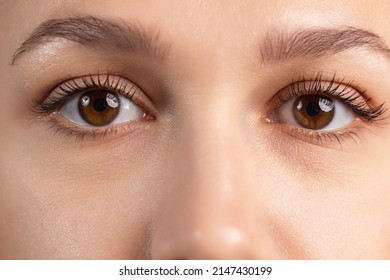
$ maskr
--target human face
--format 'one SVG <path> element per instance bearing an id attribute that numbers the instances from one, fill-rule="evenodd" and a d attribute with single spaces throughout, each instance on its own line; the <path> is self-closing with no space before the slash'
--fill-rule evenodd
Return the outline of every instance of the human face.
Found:
<path id="1" fill-rule="evenodd" d="M 390 28 L 390 1 L 205 1 L 134 1 L 14 1 L 2 0 L 0 7 L 0 77 L 2 105 L 0 115 L 0 259 L 344 259 L 389 259 L 390 255 L 390 128 L 385 110 L 390 102 Z M 318 117 L 331 119 L 330 130 L 319 124 Z M 107 109 L 113 117 L 102 118 Z"/>

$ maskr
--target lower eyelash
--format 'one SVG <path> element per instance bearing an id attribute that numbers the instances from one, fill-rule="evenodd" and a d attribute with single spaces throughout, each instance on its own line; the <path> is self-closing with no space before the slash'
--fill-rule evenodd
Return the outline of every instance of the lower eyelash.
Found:
<path id="1" fill-rule="evenodd" d="M 121 135 L 130 135 L 134 136 L 136 132 L 146 128 L 144 122 L 142 125 L 138 125 L 138 121 L 124 123 L 120 125 L 116 125 L 92 129 L 88 129 L 81 127 L 76 126 L 72 124 L 67 125 L 64 121 L 59 121 L 56 117 L 54 112 L 51 117 L 47 120 L 50 131 L 52 131 L 54 135 L 58 135 L 62 137 L 67 137 L 76 140 L 76 142 L 82 142 L 83 140 L 87 140 L 87 142 L 94 140 L 98 140 L 103 141 L 108 138 L 113 137 L 115 138 Z M 132 131 L 132 134 L 127 132 Z"/>
<path id="2" fill-rule="evenodd" d="M 356 131 L 356 128 L 352 128 L 347 130 L 339 131 L 322 131 L 310 130 L 303 128 L 295 127 L 291 127 L 291 133 L 299 137 L 303 137 L 310 142 L 322 145 L 326 143 L 333 143 L 337 142 L 341 147 L 344 141 L 351 140 L 357 143 L 360 138 Z"/>

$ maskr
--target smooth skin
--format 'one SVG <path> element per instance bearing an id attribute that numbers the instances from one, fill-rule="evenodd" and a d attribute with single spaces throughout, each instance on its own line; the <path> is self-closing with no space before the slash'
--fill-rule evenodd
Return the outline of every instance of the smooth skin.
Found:
<path id="1" fill-rule="evenodd" d="M 320 71 L 329 79 L 335 72 L 340 80 L 354 81 L 374 103 L 390 106 L 390 59 L 384 55 L 362 48 L 350 49 L 337 54 L 316 58 L 300 58 L 278 63 L 263 63 L 259 50 L 268 34 L 278 31 L 288 32 L 310 27 L 356 27 L 376 33 L 386 45 L 390 45 L 390 0 L 331 1 L 213 1 L 209 0 L 115 1 L 5 1 L 0 3 L 0 82 L 1 88 L 0 135 L 0 259 L 390 259 L 390 124 L 385 120 L 375 124 L 356 118 L 356 137 L 319 143 L 302 135 L 292 134 L 288 124 L 267 121 L 264 117 L 274 110 L 269 102 L 278 91 L 303 76 L 313 80 Z M 53 116 L 41 116 L 30 109 L 31 100 L 43 99 L 56 85 L 70 78 L 101 73 L 108 70 L 138 84 L 152 104 L 148 109 L 155 119 L 121 124 L 119 133 L 108 133 L 105 138 L 78 137 L 56 127 L 51 120 Z M 47 20 L 77 16 L 92 16 L 116 22 L 136 22 L 152 33 L 158 30 L 159 40 L 169 50 L 163 60 L 124 50 L 115 51 L 83 45 L 64 39 L 52 40 L 30 50 L 12 63 L 14 53 L 38 25 Z M 65 119 L 57 115 L 56 121 L 69 124 Z"/>

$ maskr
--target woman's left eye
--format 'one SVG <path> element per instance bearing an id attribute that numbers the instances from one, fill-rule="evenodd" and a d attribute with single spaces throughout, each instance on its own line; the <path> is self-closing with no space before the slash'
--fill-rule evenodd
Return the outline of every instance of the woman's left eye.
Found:
<path id="1" fill-rule="evenodd" d="M 59 110 L 60 114 L 65 118 L 78 125 L 83 126 L 98 127 L 117 124 L 130 121 L 135 121 L 143 119 L 146 113 L 143 109 L 128 98 L 124 97 L 120 94 L 102 89 L 95 89 L 76 95 Z"/>
<path id="2" fill-rule="evenodd" d="M 305 95 L 298 96 L 288 101 L 275 110 L 273 114 L 274 121 L 282 123 L 286 123 L 303 128 L 313 130 L 335 130 L 346 126 L 354 121 L 357 118 L 351 108 L 343 102 L 337 100 L 331 97 L 319 94 L 307 94 Z"/>

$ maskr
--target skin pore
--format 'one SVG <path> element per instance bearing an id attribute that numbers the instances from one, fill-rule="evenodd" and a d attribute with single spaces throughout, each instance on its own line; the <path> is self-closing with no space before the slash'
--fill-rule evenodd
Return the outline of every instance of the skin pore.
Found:
<path id="1" fill-rule="evenodd" d="M 390 126 L 386 109 L 390 103 L 390 17 L 390 0 L 367 1 L 227 1 L 135 1 L 116 0 L 110 1 L 7 1 L 0 1 L 0 81 L 3 104 L 0 114 L 0 259 L 390 259 Z M 137 105 L 139 115 L 113 124 L 94 127 L 74 115 L 83 93 L 87 104 L 96 92 L 90 88 L 109 90 L 115 94 L 113 104 Z M 297 95 L 322 94 L 332 98 L 319 101 L 328 111 L 334 99 L 336 104 L 335 126 L 329 130 L 315 130 L 299 127 L 285 104 Z M 74 93 L 80 86 L 88 89 Z M 64 98 L 70 92 L 75 95 Z"/>

